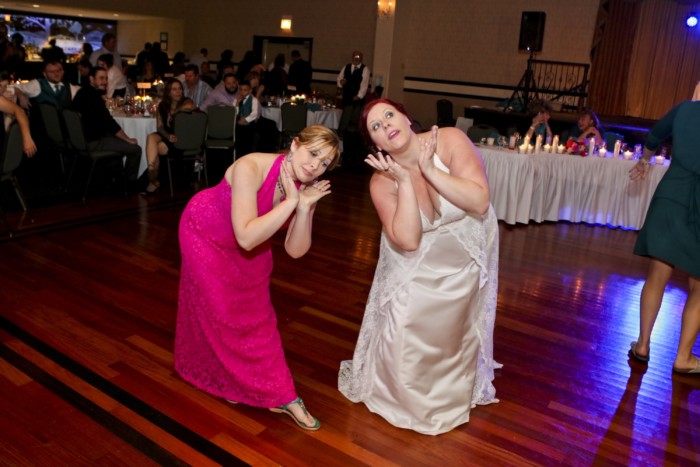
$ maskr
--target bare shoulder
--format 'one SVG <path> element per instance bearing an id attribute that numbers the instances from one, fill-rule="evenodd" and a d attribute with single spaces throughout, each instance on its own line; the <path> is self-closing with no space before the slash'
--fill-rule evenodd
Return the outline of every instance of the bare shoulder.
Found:
<path id="1" fill-rule="evenodd" d="M 261 179 L 268 172 L 278 155 L 265 153 L 252 153 L 238 159 L 227 169 L 227 175 L 230 182 L 234 179 Z"/>

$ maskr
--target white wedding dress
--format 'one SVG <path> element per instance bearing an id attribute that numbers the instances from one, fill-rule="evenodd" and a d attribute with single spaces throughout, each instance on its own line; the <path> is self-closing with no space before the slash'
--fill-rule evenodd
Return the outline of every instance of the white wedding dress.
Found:
<path id="1" fill-rule="evenodd" d="M 423 234 L 419 248 L 411 253 L 395 249 L 382 231 L 380 255 L 353 359 L 341 362 L 339 377 L 339 390 L 352 402 L 364 402 L 369 410 L 382 416 L 393 425 L 436 436 L 468 421 L 471 407 L 498 402 L 493 384 L 494 369 L 501 366 L 493 360 L 493 333 L 497 296 L 498 256 L 498 225 L 492 206 L 484 216 L 471 216 L 440 196 L 440 217 L 431 224 L 421 213 Z M 435 154 L 436 167 L 449 172 Z"/>

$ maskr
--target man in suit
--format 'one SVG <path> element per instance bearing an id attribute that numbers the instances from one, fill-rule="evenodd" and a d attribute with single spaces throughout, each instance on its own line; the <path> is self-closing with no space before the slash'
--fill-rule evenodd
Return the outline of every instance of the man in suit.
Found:
<path id="1" fill-rule="evenodd" d="M 292 63 L 289 68 L 288 79 L 288 90 L 293 86 L 293 94 L 304 94 L 309 95 L 311 92 L 312 69 L 308 61 L 304 60 L 298 50 L 292 50 L 291 55 Z"/>
<path id="2" fill-rule="evenodd" d="M 358 131 L 358 125 L 365 97 L 368 91 L 370 76 L 370 70 L 363 62 L 363 54 L 359 51 L 353 51 L 350 63 L 342 68 L 337 78 L 337 86 L 342 90 L 342 97 L 343 111 L 339 125 L 339 132 L 343 139 L 343 159 L 344 165 L 357 166 L 363 166 L 362 161 L 366 153 L 362 139 Z"/>

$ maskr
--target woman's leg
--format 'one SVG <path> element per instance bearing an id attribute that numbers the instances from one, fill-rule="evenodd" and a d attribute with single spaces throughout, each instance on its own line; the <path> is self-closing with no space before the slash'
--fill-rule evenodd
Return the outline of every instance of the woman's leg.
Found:
<path id="1" fill-rule="evenodd" d="M 685 370 L 696 368 L 698 358 L 692 355 L 692 350 L 700 331 L 700 280 L 689 276 L 689 293 L 684 308 L 682 319 L 681 331 L 677 355 L 674 364 L 674 369 Z"/>
<path id="2" fill-rule="evenodd" d="M 649 356 L 650 339 L 651 333 L 661 305 L 665 287 L 671 277 L 673 270 L 672 266 L 655 258 L 651 258 L 647 278 L 642 290 L 640 301 L 640 331 L 635 351 L 640 356 Z"/>
<path id="3" fill-rule="evenodd" d="M 149 184 L 146 189 L 147 192 L 151 193 L 156 191 L 160 186 L 159 175 L 159 164 L 160 156 L 167 154 L 168 150 L 167 146 L 163 143 L 160 135 L 156 133 L 148 135 L 146 150 L 148 169 L 148 174 Z"/>

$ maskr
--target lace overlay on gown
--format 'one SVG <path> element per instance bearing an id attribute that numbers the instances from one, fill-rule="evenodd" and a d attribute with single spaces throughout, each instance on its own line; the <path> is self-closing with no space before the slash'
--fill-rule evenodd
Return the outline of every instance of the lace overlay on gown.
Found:
<path id="1" fill-rule="evenodd" d="M 231 188 L 225 178 L 220 184 L 195 195 L 184 210 L 179 227 L 179 233 L 182 261 L 174 357 L 176 370 L 182 378 L 204 391 L 219 397 L 257 407 L 276 407 L 291 401 L 297 397 L 291 375 L 285 360 L 275 314 L 270 298 L 269 283 L 273 265 L 270 242 L 266 242 L 251 251 L 241 250 L 235 238 L 231 221 Z M 276 183 L 284 155 L 280 156 L 273 164 L 257 195 L 259 216 L 272 210 Z"/>
<path id="2" fill-rule="evenodd" d="M 498 259 L 498 230 L 497 221 L 492 206 L 484 216 L 471 216 L 440 196 L 440 211 L 443 215 L 431 224 L 421 213 L 423 235 L 419 248 L 412 252 L 395 250 L 385 234 L 381 233 L 380 254 L 353 359 L 341 362 L 339 377 L 339 390 L 352 402 L 364 402 L 371 411 L 378 413 L 394 425 L 427 434 L 440 434 L 468 421 L 469 410 L 475 406 L 497 402 L 493 385 L 494 369 L 501 366 L 493 360 L 493 334 L 497 297 Z M 436 154 L 434 158 L 437 168 L 449 172 Z M 431 381 L 420 381 L 426 379 L 426 367 Z"/>

